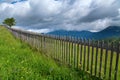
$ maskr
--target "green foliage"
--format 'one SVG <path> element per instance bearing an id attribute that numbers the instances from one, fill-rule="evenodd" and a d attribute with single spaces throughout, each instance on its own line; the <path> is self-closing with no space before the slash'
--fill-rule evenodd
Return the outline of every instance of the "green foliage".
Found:
<path id="1" fill-rule="evenodd" d="M 14 18 L 6 18 L 3 22 L 3 24 L 5 24 L 11 27 L 15 25 L 16 23 Z"/>
<path id="2" fill-rule="evenodd" d="M 108 38 L 104 40 L 106 41 L 118 43 L 120 41 L 120 37 L 111 37 L 113 38 Z"/>

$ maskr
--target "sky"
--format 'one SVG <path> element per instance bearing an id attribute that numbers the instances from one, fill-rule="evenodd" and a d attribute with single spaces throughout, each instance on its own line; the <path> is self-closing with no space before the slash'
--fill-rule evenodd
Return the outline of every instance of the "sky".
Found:
<path id="1" fill-rule="evenodd" d="M 120 0 L 0 0 L 0 23 L 2 23 L 4 19 L 10 17 L 14 17 L 16 20 L 17 25 L 14 27 L 31 31 L 46 33 L 55 30 L 63 29 L 66 30 L 78 30 L 76 31 L 86 30 L 94 32 L 102 30 L 109 26 L 120 26 Z"/>

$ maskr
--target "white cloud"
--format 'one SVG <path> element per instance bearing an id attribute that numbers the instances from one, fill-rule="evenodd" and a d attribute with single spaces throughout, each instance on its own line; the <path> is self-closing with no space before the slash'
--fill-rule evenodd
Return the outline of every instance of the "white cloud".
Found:
<path id="1" fill-rule="evenodd" d="M 99 7 L 111 7 L 109 6 L 113 5 L 114 2 L 118 0 L 108 0 L 107 2 L 104 0 L 92 0 L 94 4 L 95 5 Z"/>
<path id="2" fill-rule="evenodd" d="M 93 26 L 95 28 L 92 28 L 96 30 L 99 31 L 109 26 L 111 25 L 109 24 L 113 21 L 111 19 L 107 18 L 103 19 L 100 19 L 90 23 L 91 28 Z"/>
<path id="3" fill-rule="evenodd" d="M 27 31 L 31 32 L 40 33 L 47 33 L 52 31 L 53 30 L 47 29 L 38 29 L 40 30 L 34 29 L 28 29 Z"/>
<path id="4" fill-rule="evenodd" d="M 114 21 L 113 17 L 114 18 L 118 17 L 116 18 L 120 19 L 120 17 L 117 16 L 120 15 L 120 4 L 118 0 L 108 0 L 107 2 L 103 0 L 29 0 L 21 2 L 18 2 L 14 4 L 10 4 L 9 2 L 12 2 L 16 0 L 6 0 L 6 2 L 1 3 L 0 6 L 0 22 L 2 22 L 5 18 L 10 17 L 15 17 L 15 18 L 17 22 L 17 26 L 22 26 L 20 27 L 26 29 L 31 29 L 37 31 L 34 29 L 43 29 L 44 32 L 47 29 L 58 29 L 77 30 L 85 30 L 98 31 L 103 29 L 110 25 L 116 24 L 120 24 L 119 21 Z"/>
<path id="5" fill-rule="evenodd" d="M 77 1 L 72 5 L 69 5 L 70 9 L 64 13 L 64 17 L 73 18 L 80 18 L 85 16 L 92 10 L 89 8 L 92 2 L 91 0 L 79 0 Z"/>
<path id="6" fill-rule="evenodd" d="M 120 7 L 118 10 L 118 11 L 120 15 Z"/>
<path id="7" fill-rule="evenodd" d="M 68 30 L 82 30 L 95 31 L 99 31 L 109 26 L 111 25 L 109 24 L 113 21 L 111 19 L 107 18 L 103 19 L 100 19 L 92 22 L 88 22 L 84 23 L 84 22 L 77 25 L 69 24 L 65 24 L 61 26 L 66 26 L 64 27 Z M 73 26 L 74 26 L 74 27 L 73 28 Z"/>
<path id="8" fill-rule="evenodd" d="M 52 0 L 41 0 L 43 1 L 38 0 L 34 1 L 35 0 L 30 0 L 29 2 L 31 7 L 31 11 L 37 12 L 34 14 L 36 14 L 40 16 L 46 16 L 44 17 L 48 16 L 53 15 L 60 13 L 60 7 L 62 6 L 61 2 L 56 1 Z"/>
<path id="9" fill-rule="evenodd" d="M 0 15 L 2 15 L 1 18 L 4 18 L 2 19 L 9 17 L 16 17 L 14 18 L 24 17 L 28 15 L 30 8 L 29 4 L 26 0 L 26 2 L 22 2 L 14 4 L 4 3 L 0 5 L 0 9 L 1 7 L 0 11 Z"/>

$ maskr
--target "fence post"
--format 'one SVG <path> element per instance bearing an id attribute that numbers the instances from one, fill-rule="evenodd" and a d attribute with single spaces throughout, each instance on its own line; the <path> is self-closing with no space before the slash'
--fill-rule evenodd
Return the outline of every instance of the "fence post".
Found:
<path id="1" fill-rule="evenodd" d="M 79 52 L 80 44 L 80 40 L 81 39 L 77 38 L 77 71 L 79 67 Z"/>
<path id="2" fill-rule="evenodd" d="M 60 41 L 59 36 L 58 34 L 57 43 L 57 49 L 58 59 L 59 62 L 60 58 L 59 60 L 60 55 L 59 57 L 60 53 L 59 50 L 60 52 L 59 47 L 59 39 Z"/>
<path id="3" fill-rule="evenodd" d="M 63 40 L 64 44 L 63 43 L 64 47 L 63 50 L 64 48 L 64 53 L 63 51 L 64 55 L 64 62 L 65 64 L 65 60 L 66 54 L 65 56 L 66 51 L 65 53 L 66 48 L 65 41 L 65 35 L 64 38 L 64 42 Z"/>
<path id="4" fill-rule="evenodd" d="M 111 48 L 111 53 L 110 62 L 109 75 L 109 80 L 111 80 L 111 78 L 112 66 L 113 56 L 114 50 L 113 52 L 114 45 L 112 41 Z"/>
<path id="5" fill-rule="evenodd" d="M 82 56 L 83 52 L 82 54 L 83 50 L 83 41 L 81 37 L 80 42 L 80 46 L 81 44 L 80 51 L 80 66 L 82 70 L 82 65 L 83 67 L 82 62 Z"/>
<path id="6" fill-rule="evenodd" d="M 62 61 L 64 64 L 64 37 L 63 36 L 61 37 L 62 43 Z"/>
<path id="7" fill-rule="evenodd" d="M 90 39 L 87 40 L 88 44 L 87 44 L 88 46 L 87 55 L 88 53 L 87 58 L 87 71 L 89 71 L 89 67 L 90 55 Z"/>
<path id="8" fill-rule="evenodd" d="M 73 37 L 71 37 L 71 64 L 73 67 Z"/>
<path id="9" fill-rule="evenodd" d="M 119 64 L 118 65 L 119 61 L 120 51 L 120 41 L 118 45 L 117 43 L 117 47 L 116 60 L 116 64 L 115 69 L 114 80 L 117 80 L 118 66 Z"/>
<path id="10" fill-rule="evenodd" d="M 118 66 L 119 64 L 118 65 L 119 61 L 120 51 L 120 41 L 117 45 L 117 49 L 116 56 L 116 60 L 115 69 L 114 80 L 117 80 Z M 119 66 L 119 68 L 120 68 L 120 67 Z"/>
<path id="11" fill-rule="evenodd" d="M 61 58 L 60 56 L 62 62 L 62 39 L 60 35 L 60 54 Z"/>
<path id="12" fill-rule="evenodd" d="M 100 48 L 101 48 L 100 55 L 100 61 L 99 74 L 99 78 L 101 78 L 101 73 L 102 65 L 102 61 L 103 53 L 104 41 L 101 41 Z"/>
<path id="13" fill-rule="evenodd" d="M 70 36 L 68 39 L 68 52 L 69 56 L 68 54 L 69 58 L 68 56 L 68 63 L 70 67 L 70 52 L 71 48 L 70 45 L 71 47 L 70 42 Z"/>
<path id="14" fill-rule="evenodd" d="M 55 59 L 55 38 L 54 40 L 55 36 L 54 34 L 53 37 L 51 37 L 53 44 L 53 59 Z"/>
<path id="15" fill-rule="evenodd" d="M 65 62 L 67 65 L 67 36 L 65 36 Z"/>
<path id="16" fill-rule="evenodd" d="M 76 38 L 74 36 L 73 40 L 74 39 L 73 41 L 74 45 L 73 50 L 74 48 L 73 53 L 73 60 L 74 64 L 73 64 L 75 69 L 76 65 Z"/>
<path id="17" fill-rule="evenodd" d="M 55 34 L 55 59 L 57 59 L 57 52 L 56 54 L 57 50 L 57 36 Z"/>
<path id="18" fill-rule="evenodd" d="M 56 60 L 58 60 L 58 36 L 56 34 Z"/>
<path id="19" fill-rule="evenodd" d="M 90 70 L 91 74 L 92 76 L 93 68 L 93 62 L 94 50 L 94 44 L 95 44 L 92 39 L 91 45 L 92 49 L 91 50 L 92 55 L 91 56 L 91 72 Z"/>
<path id="20" fill-rule="evenodd" d="M 86 66 L 86 39 L 84 39 L 84 54 L 83 65 L 83 69 L 85 72 Z"/>
<path id="21" fill-rule="evenodd" d="M 108 41 L 105 45 L 106 50 L 105 55 L 105 60 L 104 73 L 104 79 L 106 76 L 106 70 L 107 66 L 108 54 L 108 49 L 109 45 L 107 44 L 109 44 Z"/>
<path id="22" fill-rule="evenodd" d="M 98 54 L 99 50 L 98 52 L 99 46 L 99 41 L 97 41 L 96 48 L 96 52 L 95 65 L 95 77 L 97 74 L 97 68 L 98 58 Z"/>
<path id="23" fill-rule="evenodd" d="M 66 35 L 66 62 L 68 65 L 68 37 Z"/>

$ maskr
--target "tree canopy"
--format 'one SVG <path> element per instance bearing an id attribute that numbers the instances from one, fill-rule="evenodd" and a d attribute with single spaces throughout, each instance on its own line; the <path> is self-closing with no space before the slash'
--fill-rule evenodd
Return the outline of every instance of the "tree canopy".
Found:
<path id="1" fill-rule="evenodd" d="M 8 25 L 10 27 L 14 26 L 16 23 L 14 18 L 6 18 L 3 22 L 3 24 Z"/>

